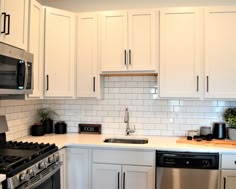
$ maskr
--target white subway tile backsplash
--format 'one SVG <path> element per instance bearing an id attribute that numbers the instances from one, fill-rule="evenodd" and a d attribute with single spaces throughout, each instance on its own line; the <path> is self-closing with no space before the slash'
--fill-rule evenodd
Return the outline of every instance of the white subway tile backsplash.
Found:
<path id="1" fill-rule="evenodd" d="M 55 121 L 60 120 L 66 121 L 68 128 L 68 132 L 78 132 L 78 123 L 95 123 L 102 124 L 102 133 L 117 134 L 125 134 L 125 130 L 124 115 L 125 107 L 129 107 L 130 117 L 130 127 L 136 126 L 136 131 L 135 135 L 145 135 L 178 136 L 186 135 L 187 130 L 198 129 L 202 126 L 211 126 L 214 121 L 222 121 L 222 113 L 228 106 L 236 106 L 236 101 L 208 100 L 158 99 L 157 80 L 156 76 L 118 76 L 114 77 L 104 77 L 104 100 L 97 100 L 94 98 L 82 98 L 66 100 L 60 99 L 53 100 L 49 99 L 43 100 L 0 100 L 0 114 L 6 114 L 10 131 L 6 134 L 9 140 L 15 139 L 24 136 L 29 135 L 29 128 L 37 120 L 36 115 L 36 110 L 42 107 L 50 107 L 56 111 L 58 115 Z"/>
<path id="2" fill-rule="evenodd" d="M 5 115 L 7 119 L 9 130 L 7 133 L 7 140 L 12 140 L 16 139 L 20 137 L 26 136 L 30 134 L 30 128 L 33 123 L 40 120 L 37 120 L 36 111 L 43 106 L 42 101 L 43 100 L 0 100 L 0 114 Z"/>

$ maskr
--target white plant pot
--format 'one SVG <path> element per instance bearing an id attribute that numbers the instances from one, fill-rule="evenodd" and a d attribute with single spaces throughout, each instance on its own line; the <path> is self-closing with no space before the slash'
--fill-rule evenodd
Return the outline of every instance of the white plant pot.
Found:
<path id="1" fill-rule="evenodd" d="M 234 128 L 228 128 L 228 136 L 230 140 L 236 140 L 236 129 Z"/>

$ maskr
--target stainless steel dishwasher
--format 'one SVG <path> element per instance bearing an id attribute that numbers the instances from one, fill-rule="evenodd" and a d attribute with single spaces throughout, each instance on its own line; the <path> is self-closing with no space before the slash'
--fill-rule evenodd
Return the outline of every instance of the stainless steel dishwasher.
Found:
<path id="1" fill-rule="evenodd" d="M 219 154 L 217 153 L 182 152 L 165 151 L 156 151 L 156 189 L 214 189 L 218 188 L 219 167 Z"/>

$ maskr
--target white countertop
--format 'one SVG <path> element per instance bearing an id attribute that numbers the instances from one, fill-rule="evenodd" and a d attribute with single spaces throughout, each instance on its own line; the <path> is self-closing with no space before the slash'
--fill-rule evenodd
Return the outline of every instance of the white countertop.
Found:
<path id="1" fill-rule="evenodd" d="M 71 133 L 68 134 L 49 134 L 42 136 L 30 136 L 18 139 L 17 141 L 37 142 L 42 143 L 54 143 L 60 148 L 71 146 L 77 147 L 81 146 L 85 147 L 118 148 L 130 148 L 134 149 L 155 150 L 165 150 L 180 151 L 203 152 L 217 152 L 227 154 L 236 154 L 236 148 L 228 148 L 216 146 L 217 147 L 211 146 L 205 146 L 202 144 L 197 145 L 187 144 L 180 144 L 175 141 L 180 137 L 163 137 L 159 136 L 155 137 L 143 136 L 136 136 L 106 135 L 102 134 L 102 135 L 83 134 Z M 148 138 L 149 140 L 148 144 L 128 144 L 118 143 L 120 144 L 114 143 L 104 143 L 103 140 L 110 137 L 135 138 L 135 137 L 140 138 Z"/>
<path id="2" fill-rule="evenodd" d="M 0 185 L 1 183 L 1 182 L 5 180 L 6 179 L 6 175 L 0 174 Z"/>

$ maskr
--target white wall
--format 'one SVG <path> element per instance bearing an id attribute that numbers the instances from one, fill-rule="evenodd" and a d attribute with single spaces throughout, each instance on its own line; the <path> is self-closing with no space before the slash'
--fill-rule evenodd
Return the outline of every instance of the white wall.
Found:
<path id="1" fill-rule="evenodd" d="M 156 99 L 156 78 L 153 76 L 125 76 L 121 77 L 105 77 L 105 84 L 104 99 L 102 100 L 91 99 L 63 100 L 45 100 L 44 104 L 56 110 L 56 112 L 60 115 L 59 120 L 64 120 L 68 125 L 69 132 L 78 132 L 78 123 L 102 123 L 102 133 L 121 134 L 125 134 L 124 112 L 126 106 L 128 107 L 130 112 L 131 126 L 136 125 L 136 131 L 135 135 L 152 135 L 175 136 L 181 136 L 185 135 L 187 130 L 198 129 L 202 126 L 211 126 L 214 121 L 222 121 L 222 113 L 226 107 L 232 106 L 236 106 L 236 102 L 229 102 L 218 100 L 205 101 L 201 100 L 162 100 Z"/>
<path id="2" fill-rule="evenodd" d="M 170 7 L 171 6 L 199 6 L 220 5 L 236 5 L 236 1 L 234 0 L 38 0 L 45 5 L 71 11 L 78 12 L 96 11 L 109 10 L 135 9 L 142 8 L 166 7 L 166 6 Z"/>

